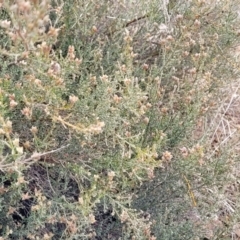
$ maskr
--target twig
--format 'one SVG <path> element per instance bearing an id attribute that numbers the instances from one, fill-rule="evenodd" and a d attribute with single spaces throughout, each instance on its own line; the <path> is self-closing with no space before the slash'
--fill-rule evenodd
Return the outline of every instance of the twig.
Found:
<path id="1" fill-rule="evenodd" d="M 134 19 L 125 24 L 125 27 L 127 27 L 132 24 L 138 21 L 146 18 L 149 17 L 149 14 L 145 14 L 145 15 Z"/>
<path id="2" fill-rule="evenodd" d="M 58 152 L 65 148 L 69 146 L 69 143 L 68 145 L 60 147 L 60 148 L 46 152 L 42 153 L 34 153 L 31 157 L 24 159 L 23 160 L 23 156 L 17 159 L 16 160 L 16 161 L 6 164 L 2 164 L 7 157 L 1 161 L 0 162 L 0 170 L 3 171 L 5 170 L 3 169 L 13 169 L 17 171 L 18 171 L 18 166 L 26 164 L 32 162 L 32 163 L 37 161 L 42 157 L 53 153 Z"/>
<path id="3" fill-rule="evenodd" d="M 184 180 L 185 179 L 187 186 L 189 195 L 192 201 L 194 207 L 198 206 L 197 205 L 194 194 L 191 187 L 189 180 L 187 179 L 185 175 L 183 175 Z"/>
<path id="4" fill-rule="evenodd" d="M 29 162 L 37 158 L 39 158 L 53 153 L 58 152 L 65 148 L 69 146 L 69 143 L 68 145 L 60 147 L 60 148 L 53 150 L 43 153 L 36 153 L 34 154 L 30 157 L 24 160 L 24 163 Z"/>

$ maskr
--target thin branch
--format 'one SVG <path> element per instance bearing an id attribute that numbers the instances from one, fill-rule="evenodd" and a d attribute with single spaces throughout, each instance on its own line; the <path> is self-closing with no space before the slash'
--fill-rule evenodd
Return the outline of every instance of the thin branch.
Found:
<path id="1" fill-rule="evenodd" d="M 34 154 L 30 157 L 25 159 L 23 159 L 23 156 L 19 158 L 15 161 L 7 164 L 2 164 L 3 162 L 6 158 L 1 161 L 0 162 L 0 170 L 3 171 L 5 170 L 3 169 L 15 169 L 17 172 L 18 166 L 23 165 L 29 163 L 33 163 L 37 161 L 42 157 L 53 153 L 58 152 L 65 148 L 69 146 L 69 143 L 68 145 L 60 147 L 60 148 L 46 152 L 42 153 L 32 153 Z"/>
<path id="2" fill-rule="evenodd" d="M 132 24 L 138 21 L 146 18 L 149 17 L 149 14 L 145 14 L 145 15 L 134 19 L 125 24 L 125 27 L 127 27 Z"/>
<path id="3" fill-rule="evenodd" d="M 53 150 L 43 153 L 39 153 L 38 155 L 38 153 L 34 154 L 30 157 L 24 160 L 24 162 L 29 162 L 37 158 L 40 158 L 47 155 L 57 152 L 61 151 L 63 149 L 68 147 L 69 145 L 68 143 L 68 145 L 60 147 L 60 148 Z"/>

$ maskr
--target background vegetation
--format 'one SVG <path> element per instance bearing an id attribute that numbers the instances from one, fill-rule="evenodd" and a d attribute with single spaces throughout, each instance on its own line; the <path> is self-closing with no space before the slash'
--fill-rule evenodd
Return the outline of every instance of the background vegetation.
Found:
<path id="1" fill-rule="evenodd" d="M 239 78 L 238 55 L 239 24 L 238 1 L 170 0 L 132 1 L 36 0 L 28 1 L 22 0 L 12 1 L 0 1 L 0 151 L 0 226 L 0 239 L 175 239 L 240 239 L 239 211 L 238 148 L 239 114 L 237 107 L 239 100 Z"/>

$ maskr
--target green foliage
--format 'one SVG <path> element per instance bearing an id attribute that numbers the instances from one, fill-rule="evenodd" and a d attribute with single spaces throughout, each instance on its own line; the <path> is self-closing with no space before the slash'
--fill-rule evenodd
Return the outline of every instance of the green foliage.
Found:
<path id="1" fill-rule="evenodd" d="M 199 159 L 206 156 L 208 140 L 199 145 L 190 137 L 195 125 L 208 111 L 224 83 L 238 76 L 235 60 L 229 52 L 238 39 L 238 19 L 232 5 L 217 2 L 212 5 L 202 1 L 161 1 L 137 1 L 137 3 L 117 1 L 33 1 L 9 1 L 2 3 L 0 10 L 1 25 L 0 58 L 1 62 L 0 81 L 0 150 L 1 154 L 0 221 L 1 226 L 0 235 L 5 239 L 164 239 L 192 239 L 203 234 L 193 220 L 188 216 L 196 207 L 196 198 L 192 185 L 196 184 L 195 174 L 201 172 L 202 176 L 197 179 L 206 186 L 222 177 L 228 169 L 224 159 L 216 158 L 205 168 L 199 167 Z M 207 174 L 216 166 L 212 178 Z M 184 144 L 186 150 L 179 151 L 179 146 Z"/>

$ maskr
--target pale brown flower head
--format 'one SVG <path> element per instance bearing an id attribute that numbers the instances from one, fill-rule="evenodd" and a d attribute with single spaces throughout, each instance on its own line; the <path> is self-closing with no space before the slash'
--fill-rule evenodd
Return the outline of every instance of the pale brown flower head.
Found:
<path id="1" fill-rule="evenodd" d="M 149 69 L 149 65 L 145 63 L 145 65 L 144 63 L 142 67 L 145 71 Z"/>
<path id="2" fill-rule="evenodd" d="M 32 7 L 29 1 L 22 0 L 18 0 L 17 3 L 18 10 L 23 13 L 29 12 L 30 11 Z"/>
<path id="3" fill-rule="evenodd" d="M 26 200 L 31 198 L 31 197 L 28 192 L 26 194 L 22 194 L 22 196 L 21 194 L 22 200 Z"/>
<path id="4" fill-rule="evenodd" d="M 3 28 L 8 28 L 6 29 L 10 28 L 11 22 L 7 20 L 2 20 L 4 21 L 0 21 L 0 26 Z"/>
<path id="5" fill-rule="evenodd" d="M 170 42 L 174 41 L 174 38 L 170 35 L 168 35 L 166 39 L 166 40 Z"/>
<path id="6" fill-rule="evenodd" d="M 38 130 L 36 126 L 32 126 L 30 130 L 32 133 L 33 134 L 37 134 Z"/>
<path id="7" fill-rule="evenodd" d="M 24 148 L 29 150 L 31 147 L 31 143 L 28 141 L 27 141 L 23 143 L 23 146 Z"/>
<path id="8" fill-rule="evenodd" d="M 28 118 L 31 116 L 32 112 L 30 108 L 29 107 L 25 107 L 25 108 L 21 110 L 21 113 Z"/>
<path id="9" fill-rule="evenodd" d="M 52 73 L 58 75 L 61 73 L 61 68 L 60 64 L 56 62 L 52 62 L 50 66 L 49 73 Z"/>
<path id="10" fill-rule="evenodd" d="M 131 132 L 127 131 L 125 133 L 126 138 L 127 137 L 131 137 Z"/>
<path id="11" fill-rule="evenodd" d="M 125 38 L 124 36 L 124 41 L 128 43 L 129 43 L 133 41 L 132 36 L 131 38 L 128 34 Z"/>
<path id="12" fill-rule="evenodd" d="M 24 178 L 24 176 L 19 176 L 17 180 L 16 185 L 18 186 L 22 184 L 27 183 Z"/>
<path id="13" fill-rule="evenodd" d="M 184 51 L 183 54 L 184 58 L 185 57 L 189 56 L 189 52 L 188 51 Z"/>
<path id="14" fill-rule="evenodd" d="M 182 21 L 183 19 L 183 15 L 179 14 L 176 16 L 176 21 Z"/>
<path id="15" fill-rule="evenodd" d="M 12 122 L 8 120 L 9 121 L 6 121 L 3 125 L 3 129 L 4 133 L 10 134 L 12 131 Z"/>
<path id="16" fill-rule="evenodd" d="M 51 49 L 51 47 L 44 41 L 41 43 L 42 44 L 37 46 L 41 51 L 43 55 L 48 56 L 49 56 Z"/>
<path id="17" fill-rule="evenodd" d="M 122 98 L 123 97 L 120 97 L 116 94 L 114 94 L 113 99 L 113 101 L 117 104 L 121 102 Z"/>
<path id="18" fill-rule="evenodd" d="M 75 58 L 75 51 L 74 46 L 70 45 L 68 48 L 68 57 L 72 60 L 76 59 Z"/>
<path id="19" fill-rule="evenodd" d="M 121 71 L 126 72 L 127 69 L 125 64 L 123 64 L 120 68 Z"/>
<path id="20" fill-rule="evenodd" d="M 163 154 L 162 159 L 163 161 L 170 162 L 173 156 L 172 156 L 171 152 L 167 151 L 166 150 Z"/>
<path id="21" fill-rule="evenodd" d="M 196 45 L 196 41 L 192 39 L 190 39 L 190 44 L 194 46 Z"/>
<path id="22" fill-rule="evenodd" d="M 42 85 L 42 81 L 39 79 L 35 79 L 34 82 L 37 86 L 41 86 Z"/>
<path id="23" fill-rule="evenodd" d="M 166 45 L 167 41 L 166 39 L 161 39 L 159 42 L 159 44 L 163 46 Z"/>
<path id="24" fill-rule="evenodd" d="M 194 23 L 194 26 L 199 27 L 201 26 L 201 22 L 200 21 L 196 19 Z"/>
<path id="25" fill-rule="evenodd" d="M 92 224 L 94 224 L 96 221 L 95 216 L 92 214 L 91 213 L 88 217 L 89 222 Z"/>
<path id="26" fill-rule="evenodd" d="M 93 26 L 92 29 L 92 33 L 97 33 L 98 30 L 96 26 Z"/>
<path id="27" fill-rule="evenodd" d="M 148 102 L 147 104 L 146 102 L 146 107 L 149 108 L 153 107 L 152 106 L 152 104 Z"/>
<path id="28" fill-rule="evenodd" d="M 197 72 L 196 68 L 192 68 L 191 70 L 190 68 L 188 72 L 191 74 L 196 74 L 196 70 Z"/>
<path id="29" fill-rule="evenodd" d="M 185 147 L 180 148 L 178 149 L 180 150 L 183 157 L 186 158 L 189 154 L 189 152 L 187 148 Z"/>
<path id="30" fill-rule="evenodd" d="M 81 64 L 83 60 L 78 58 L 75 58 L 74 60 L 77 65 L 80 65 Z"/>
<path id="31" fill-rule="evenodd" d="M 110 171 L 109 173 L 108 171 L 108 178 L 111 182 L 115 176 L 116 175 L 114 171 Z"/>
<path id="32" fill-rule="evenodd" d="M 15 108 L 18 104 L 15 100 L 11 100 L 10 103 L 10 109 L 11 109 Z"/>
<path id="33" fill-rule="evenodd" d="M 109 80 L 108 81 L 108 76 L 106 75 L 104 75 L 100 77 L 101 81 L 104 82 L 108 82 Z"/>
<path id="34" fill-rule="evenodd" d="M 50 27 L 49 32 L 48 30 L 48 35 L 53 37 L 57 37 L 60 29 L 57 29 L 53 27 Z"/>
<path id="35" fill-rule="evenodd" d="M 105 123 L 103 122 L 98 121 L 97 124 L 94 124 L 90 125 L 89 129 L 86 131 L 93 134 L 100 134 L 103 130 L 104 125 L 105 127 Z"/>
<path id="36" fill-rule="evenodd" d="M 155 177 L 154 173 L 154 169 L 152 168 L 148 168 L 147 170 L 147 174 L 149 179 L 153 179 Z"/>
<path id="37" fill-rule="evenodd" d="M 131 83 L 132 82 L 131 79 L 127 78 L 125 79 L 124 80 L 124 84 L 127 86 L 129 86 Z"/>
<path id="38" fill-rule="evenodd" d="M 75 104 L 79 99 L 77 96 L 73 95 L 72 94 L 69 98 L 69 100 L 71 104 Z"/>
<path id="39" fill-rule="evenodd" d="M 79 204 L 82 205 L 83 205 L 84 201 L 82 197 L 79 197 L 78 200 Z"/>
<path id="40" fill-rule="evenodd" d="M 149 123 L 149 118 L 147 117 L 146 116 L 143 120 L 144 123 L 147 124 Z"/>
<path id="41" fill-rule="evenodd" d="M 129 214 L 125 211 L 123 210 L 120 216 L 121 223 L 122 223 L 126 222 L 129 218 Z"/>

